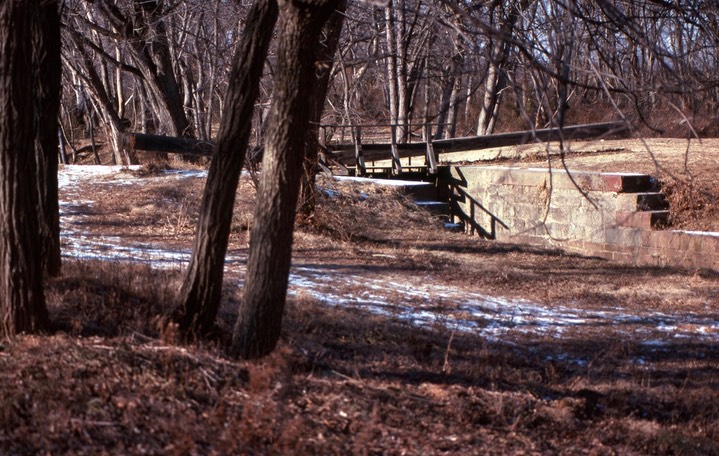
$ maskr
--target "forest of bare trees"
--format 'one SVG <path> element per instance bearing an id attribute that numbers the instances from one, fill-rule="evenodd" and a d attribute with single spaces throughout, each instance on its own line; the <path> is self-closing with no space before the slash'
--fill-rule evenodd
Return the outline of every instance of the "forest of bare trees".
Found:
<path id="1" fill-rule="evenodd" d="M 715 76 L 719 27 L 712 1 L 565 1 L 473 2 L 392 0 L 383 7 L 371 2 L 349 2 L 335 60 L 331 65 L 329 90 L 322 122 L 331 124 L 376 123 L 400 125 L 400 140 L 408 139 L 407 125 L 429 121 L 435 124 L 434 137 L 453 137 L 624 117 L 645 132 L 691 135 L 715 134 L 718 94 Z M 126 162 L 116 136 L 126 130 L 203 139 L 216 139 L 220 116 L 224 108 L 233 51 L 245 24 L 249 6 L 242 2 L 146 1 L 101 2 L 73 0 L 63 4 L 63 131 L 74 139 L 87 133 L 92 120 L 114 150 L 113 161 Z M 276 44 L 272 44 L 262 80 L 253 121 L 253 140 L 259 144 L 270 103 L 277 64 Z"/>
<path id="2" fill-rule="evenodd" d="M 20 118 L 0 117 L 0 144 L 3 160 L 3 244 L 0 249 L 4 277 L 14 278 L 3 282 L 3 336 L 44 327 L 41 285 L 15 276 L 19 262 L 36 257 L 43 260 L 26 268 L 25 278 L 44 266 L 47 275 L 57 274 L 57 184 L 52 182 L 58 157 L 52 152 L 58 133 L 53 122 L 44 119 L 40 130 L 32 128 L 32 118 L 60 118 L 59 137 L 71 148 L 58 159 L 75 160 L 78 147 L 90 140 L 96 162 L 105 164 L 95 149 L 102 141 L 111 163 L 126 164 L 137 160 L 123 148 L 121 133 L 131 131 L 216 141 L 192 259 L 173 317 L 185 334 L 197 335 L 211 331 L 221 293 L 222 273 L 234 193 L 248 146 L 263 146 L 265 153 L 251 243 L 244 303 L 235 330 L 233 352 L 247 358 L 271 352 L 279 333 L 291 251 L 292 227 L 305 157 L 313 162 L 318 124 L 396 124 L 400 141 L 409 141 L 413 124 L 432 123 L 434 137 L 483 135 L 498 131 L 539 128 L 621 118 L 643 134 L 717 135 L 719 98 L 719 20 L 713 1 L 533 1 L 390 0 L 386 3 L 354 1 L 279 2 L 279 22 L 275 0 L 238 1 L 68 0 L 60 6 L 61 52 L 51 47 L 56 29 L 39 8 L 60 8 L 55 2 L 3 2 L 0 26 L 3 61 L 1 101 L 19 109 Z M 59 105 L 44 94 L 59 92 L 44 75 L 59 69 L 61 60 L 63 93 Z M 22 225 L 13 225 L 25 208 L 38 207 L 43 215 Z M 37 230 L 46 238 L 44 253 L 13 251 L 38 245 Z M 37 189 L 15 192 L 28 176 L 39 176 Z M 36 91 L 20 74 L 28 68 L 42 84 Z M 17 303 L 36 316 L 35 320 L 18 315 L 9 303 Z M 30 36 L 38 37 L 34 50 L 46 45 L 47 54 L 26 50 Z M 10 200 L 21 192 L 28 200 Z M 36 290 L 16 294 L 17 287 Z"/>

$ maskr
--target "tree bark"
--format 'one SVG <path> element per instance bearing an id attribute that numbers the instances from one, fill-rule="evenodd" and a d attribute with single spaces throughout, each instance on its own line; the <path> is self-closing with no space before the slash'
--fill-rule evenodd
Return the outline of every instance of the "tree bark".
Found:
<path id="1" fill-rule="evenodd" d="M 280 33 L 278 48 L 278 60 L 271 114 L 268 125 L 262 171 L 252 229 L 244 296 L 234 330 L 231 350 L 233 354 L 245 358 L 259 358 L 271 352 L 279 339 L 286 297 L 291 259 L 291 252 L 294 220 L 304 154 L 304 142 L 313 87 L 305 83 L 313 78 L 316 49 L 322 27 L 338 3 L 326 0 L 312 1 L 288 0 L 281 3 Z"/>
<path id="2" fill-rule="evenodd" d="M 489 53 L 488 58 L 488 69 L 482 105 L 477 124 L 477 136 L 489 135 L 493 133 L 499 111 L 501 94 L 507 84 L 506 69 L 512 50 L 512 44 L 507 40 L 493 37 L 488 46 Z M 516 24 L 521 11 L 526 7 L 527 1 L 523 0 L 519 2 L 507 5 L 508 11 L 505 17 L 501 17 L 504 8 L 498 4 L 494 4 L 492 14 L 497 14 L 499 18 L 501 35 L 510 37 L 514 36 Z"/>
<path id="3" fill-rule="evenodd" d="M 33 57 L 31 35 L 37 15 L 37 1 L 9 0 L 0 3 L 0 339 L 11 337 L 18 333 L 41 331 L 48 326 L 48 316 L 44 298 L 42 264 L 39 248 L 40 240 L 38 228 L 38 200 L 34 154 L 33 91 L 34 86 L 32 66 Z"/>
<path id="4" fill-rule="evenodd" d="M 104 85 L 101 77 L 96 70 L 93 61 L 85 48 L 81 46 L 82 36 L 71 28 L 67 28 L 66 43 L 74 45 L 76 53 L 75 59 L 63 54 L 63 60 L 78 78 L 86 82 L 89 89 L 93 95 L 92 99 L 97 102 L 98 110 L 102 115 L 104 121 L 109 127 L 112 133 L 109 138 L 113 149 L 113 157 L 116 163 L 123 164 L 131 164 L 128 157 L 124 156 L 121 146 L 120 134 L 124 129 L 115 105 L 109 92 L 109 88 Z M 82 97 L 85 107 L 85 112 L 89 119 L 93 114 L 89 106 L 88 97 Z"/>
<path id="5" fill-rule="evenodd" d="M 41 256 L 45 273 L 50 277 L 59 275 L 61 266 L 60 235 L 58 192 L 58 114 L 61 96 L 60 21 L 57 0 L 49 0 L 41 3 L 38 8 L 39 18 L 33 31 L 34 69 L 39 72 L 35 82 L 36 105 L 35 148 L 38 175 L 37 179 L 40 210 L 39 224 L 42 239 Z"/>
<path id="6" fill-rule="evenodd" d="M 188 336 L 205 334 L 212 329 L 220 303 L 225 259 L 237 186 L 244 161 L 249 140 L 253 109 L 259 92 L 259 85 L 273 30 L 278 14 L 278 7 L 275 0 L 256 0 L 248 16 L 247 24 L 235 55 L 227 96 L 218 136 L 218 145 L 211 162 L 204 191 L 192 256 L 180 293 L 177 307 L 173 310 L 173 318 L 179 325 L 181 332 Z"/>
<path id="7" fill-rule="evenodd" d="M 347 0 L 338 0 L 336 9 L 325 25 L 323 32 L 325 38 L 319 42 L 316 52 L 317 58 L 315 64 L 317 71 L 315 75 L 314 90 L 311 100 L 305 147 L 305 159 L 303 165 L 303 177 L 301 186 L 299 210 L 302 217 L 306 219 L 311 217 L 315 208 L 315 186 L 319 144 L 319 127 L 330 81 L 334 60 L 338 45 L 344 20 Z"/>
<path id="8" fill-rule="evenodd" d="M 168 36 L 163 15 L 165 15 L 160 2 L 149 0 L 135 0 L 136 20 L 142 21 L 142 27 L 137 29 L 128 24 L 132 29 L 136 39 L 129 41 L 136 63 L 142 72 L 146 83 L 155 96 L 159 109 L 157 114 L 164 133 L 170 136 L 179 136 L 194 138 L 194 133 L 185 113 L 179 84 L 173 70 L 171 56 L 168 44 Z M 143 30 L 139 34 L 134 30 Z"/>
<path id="9" fill-rule="evenodd" d="M 386 64 L 388 99 L 390 118 L 390 124 L 398 124 L 399 108 L 399 89 L 398 85 L 397 58 L 395 20 L 393 9 L 393 0 L 389 0 L 388 5 L 385 9 L 385 21 L 386 49 L 387 55 L 386 60 Z"/>

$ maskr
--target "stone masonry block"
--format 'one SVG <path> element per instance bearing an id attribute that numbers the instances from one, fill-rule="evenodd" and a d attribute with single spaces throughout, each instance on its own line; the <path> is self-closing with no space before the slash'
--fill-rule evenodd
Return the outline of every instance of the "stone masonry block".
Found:
<path id="1" fill-rule="evenodd" d="M 571 178 L 563 170 L 552 170 L 552 191 L 550 200 L 548 169 L 523 169 L 512 167 L 454 167 L 452 171 L 453 185 L 458 185 L 459 191 L 453 189 L 465 214 L 474 216 L 483 228 L 489 229 L 490 213 L 500 221 L 495 224 L 497 239 L 551 247 L 558 247 L 588 255 L 599 256 L 633 264 L 670 264 L 688 267 L 709 267 L 719 270 L 719 235 L 653 229 L 668 221 L 669 214 L 664 196 L 654 191 L 654 183 L 648 175 L 635 174 L 572 172 Z M 576 185 L 588 192 L 592 203 L 577 190 Z M 547 225 L 542 224 L 545 214 Z M 511 228 L 501 227 L 501 222 Z M 547 201 L 550 205 L 547 214 Z"/>
<path id="2" fill-rule="evenodd" d="M 622 228 L 610 228 L 605 231 L 606 242 L 609 244 L 627 246 L 631 248 L 639 248 L 642 244 L 642 229 Z"/>
<path id="3" fill-rule="evenodd" d="M 616 211 L 616 222 L 618 226 L 640 228 L 648 229 L 657 227 L 668 223 L 669 215 L 669 211 L 644 211 L 640 212 L 624 211 Z"/>
<path id="4" fill-rule="evenodd" d="M 665 196 L 662 193 L 654 192 L 652 193 L 622 193 L 617 195 L 616 204 L 617 211 L 642 211 L 665 210 L 670 208 Z"/>
<path id="5" fill-rule="evenodd" d="M 602 180 L 604 184 L 604 190 L 620 193 L 639 192 L 643 192 L 650 191 L 653 186 L 651 176 L 644 174 L 616 173 L 608 173 L 606 174 L 602 174 Z"/>

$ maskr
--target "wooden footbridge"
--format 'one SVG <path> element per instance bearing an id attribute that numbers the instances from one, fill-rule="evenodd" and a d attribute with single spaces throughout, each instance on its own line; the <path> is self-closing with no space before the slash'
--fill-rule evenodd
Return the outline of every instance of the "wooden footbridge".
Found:
<path id="1" fill-rule="evenodd" d="M 326 168 L 336 167 L 344 174 L 363 176 L 409 177 L 410 174 L 432 176 L 437 174 L 441 156 L 453 153 L 540 142 L 597 138 L 628 133 L 629 129 L 625 122 L 607 122 L 572 126 L 561 128 L 537 129 L 488 135 L 445 139 L 432 139 L 431 130 L 436 124 L 405 125 L 401 127 L 416 135 L 409 134 L 408 138 L 420 138 L 417 142 L 399 142 L 397 133 L 400 126 L 395 124 L 320 125 L 322 154 L 320 165 Z M 179 154 L 195 156 L 210 156 L 215 149 L 214 142 L 136 133 L 124 133 L 123 142 L 128 156 L 134 156 L 136 151 Z M 375 162 L 390 162 L 391 166 L 375 166 Z M 408 164 L 403 166 L 400 159 L 408 159 Z M 412 166 L 411 159 L 417 160 L 417 164 Z"/>
<path id="2" fill-rule="evenodd" d="M 597 138 L 627 133 L 629 127 L 623 122 L 605 122 L 564 127 L 563 129 L 554 128 L 520 131 L 488 135 L 445 139 L 432 139 L 430 132 L 432 124 L 410 125 L 409 128 L 419 128 L 422 140 L 417 142 L 398 142 L 397 135 L 398 125 L 321 125 L 324 139 L 323 146 L 327 154 L 326 161 L 347 169 L 348 173 L 360 176 L 372 175 L 399 176 L 407 172 L 418 171 L 430 175 L 437 175 L 440 156 L 455 153 L 540 142 Z M 384 138 L 389 137 L 389 141 L 375 140 L 382 135 L 377 135 L 377 130 L 385 132 Z M 391 162 L 391 166 L 375 166 L 375 162 Z M 403 167 L 401 159 L 407 159 L 408 165 Z M 368 130 L 373 131 L 372 136 L 363 134 Z M 412 158 L 420 162 L 413 166 Z M 352 140 L 346 141 L 347 136 Z"/>

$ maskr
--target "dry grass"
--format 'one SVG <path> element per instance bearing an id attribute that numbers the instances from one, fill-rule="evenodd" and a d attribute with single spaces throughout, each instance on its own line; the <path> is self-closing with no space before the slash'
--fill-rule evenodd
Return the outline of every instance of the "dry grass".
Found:
<path id="1" fill-rule="evenodd" d="M 221 337 L 195 346 L 180 345 L 159 323 L 172 304 L 182 276 L 179 270 L 164 271 L 133 263 L 65 261 L 63 277 L 48 283 L 48 300 L 56 330 L 47 336 L 24 336 L 0 346 L 0 454 L 684 454 L 719 454 L 719 346 L 702 339 L 668 337 L 660 348 L 645 342 L 656 336 L 634 321 L 615 326 L 599 321 L 565 329 L 562 337 L 508 331 L 494 339 L 454 330 L 449 319 L 421 328 L 389 314 L 374 315 L 359 307 L 332 305 L 301 291 L 290 298 L 279 350 L 261 362 L 239 362 L 226 356 L 222 342 L 230 331 L 240 298 L 241 265 L 227 265 L 225 298 L 218 322 Z M 587 309 L 618 308 L 625 312 L 683 312 L 718 317 L 719 277 L 713 274 L 658 268 L 633 268 L 556 252 L 479 240 L 441 230 L 436 219 L 408 203 L 403 195 L 380 187 L 337 184 L 329 181 L 319 183 L 328 192 L 321 196 L 313 226 L 301 226 L 295 237 L 294 263 L 303 267 L 332 265 L 330 286 L 348 294 L 361 295 L 365 283 L 342 281 L 338 274 L 349 271 L 365 279 L 407 284 L 413 287 L 440 286 L 507 298 L 525 298 L 548 307 L 566 305 Z M 188 181 L 177 187 L 149 172 L 141 185 L 119 189 L 99 181 L 71 191 L 94 196 L 95 204 L 83 208 L 82 228 L 89 233 L 189 249 L 202 183 Z M 244 180 L 238 193 L 230 251 L 241 256 L 246 250 L 255 187 Z M 372 290 L 390 300 L 402 298 L 397 289 Z M 453 312 L 453 302 L 439 300 L 435 305 Z"/>
<path id="2" fill-rule="evenodd" d="M 51 336 L 25 336 L 6 346 L 0 354 L 2 392 L 0 448 L 6 453 L 21 454 L 53 453 L 272 454 L 518 454 L 717 454 L 719 404 L 715 366 L 719 359 L 716 348 L 683 343 L 667 348 L 670 354 L 654 355 L 639 344 L 593 335 L 562 340 L 494 342 L 473 336 L 419 328 L 345 308 L 331 308 L 307 298 L 291 299 L 281 346 L 271 357 L 255 364 L 231 360 L 215 345 L 181 347 L 146 325 L 168 303 L 141 298 L 131 303 L 147 314 L 134 316 L 115 308 L 127 302 L 110 298 L 103 307 L 96 286 L 117 287 L 117 280 L 146 271 L 127 266 L 118 274 L 116 268 L 95 264 L 91 281 L 80 265 L 52 288 L 65 299 L 56 302 L 56 310 L 63 310 L 72 300 L 66 281 L 78 280 L 82 295 L 99 301 L 97 306 L 88 307 L 76 320 L 95 329 L 100 314 L 124 323 L 113 333 L 78 336 L 62 330 Z M 570 361 L 580 356 L 592 360 L 584 366 Z M 147 280 L 144 293 L 156 293 Z"/>

